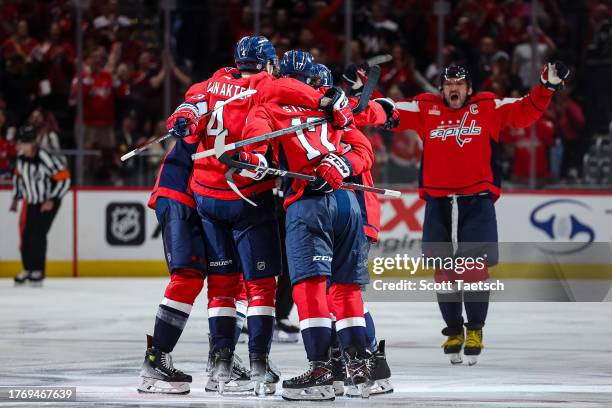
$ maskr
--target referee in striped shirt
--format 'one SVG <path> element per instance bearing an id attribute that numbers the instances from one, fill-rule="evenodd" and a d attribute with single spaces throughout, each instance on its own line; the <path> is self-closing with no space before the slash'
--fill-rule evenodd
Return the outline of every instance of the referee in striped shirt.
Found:
<path id="1" fill-rule="evenodd" d="M 21 242 L 20 247 L 23 271 L 14 278 L 16 285 L 21 285 L 29 281 L 32 286 L 41 286 L 45 275 L 45 266 L 47 243 L 47 236 L 61 203 L 61 199 L 70 188 L 70 173 L 66 168 L 63 160 L 40 148 L 37 139 L 37 134 L 34 127 L 28 125 L 20 128 L 17 137 L 17 147 L 18 155 L 13 177 L 13 200 L 9 211 L 16 212 L 19 200 L 23 201 L 20 219 Z"/>

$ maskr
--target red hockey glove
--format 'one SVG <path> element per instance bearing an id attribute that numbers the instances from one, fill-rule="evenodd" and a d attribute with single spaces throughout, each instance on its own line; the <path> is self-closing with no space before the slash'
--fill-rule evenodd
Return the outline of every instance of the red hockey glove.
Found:
<path id="1" fill-rule="evenodd" d="M 565 64 L 559 61 L 554 62 L 546 64 L 543 69 L 540 79 L 541 83 L 548 89 L 553 92 L 557 90 L 562 88 L 565 80 L 569 77 L 570 71 Z"/>
<path id="2" fill-rule="evenodd" d="M 172 132 L 175 137 L 182 138 L 195 133 L 197 126 L 199 113 L 198 109 L 195 105 L 188 102 L 184 102 L 178 106 L 172 115 L 168 119 L 166 125 L 167 129 Z"/>
<path id="3" fill-rule="evenodd" d="M 338 189 L 339 189 L 345 178 L 352 175 L 352 167 L 350 163 L 346 158 L 331 153 L 326 155 L 315 169 L 317 179 L 310 184 L 310 190 L 325 193 L 330 193 Z"/>
<path id="4" fill-rule="evenodd" d="M 266 172 L 268 165 L 266 158 L 261 154 L 257 153 L 241 152 L 237 152 L 232 155 L 233 159 L 241 162 L 250 164 L 258 166 L 258 169 L 253 171 L 242 169 L 237 170 L 236 173 L 241 176 L 251 178 L 257 181 L 262 179 L 266 176 Z"/>
<path id="5" fill-rule="evenodd" d="M 346 127 L 353 123 L 353 114 L 348 99 L 345 94 L 340 88 L 333 87 L 328 89 L 319 102 L 319 108 L 325 110 L 332 120 L 331 123 L 333 128 L 340 129 Z"/>
<path id="6" fill-rule="evenodd" d="M 384 110 L 387 116 L 387 120 L 383 125 L 384 128 L 387 129 L 397 128 L 400 123 L 400 114 L 395 105 L 394 101 L 388 98 L 377 98 L 373 100 L 380 104 Z"/>

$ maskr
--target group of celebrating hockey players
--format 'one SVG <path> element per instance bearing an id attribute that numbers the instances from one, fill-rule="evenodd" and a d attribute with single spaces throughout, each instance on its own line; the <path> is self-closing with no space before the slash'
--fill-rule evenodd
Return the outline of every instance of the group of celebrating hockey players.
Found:
<path id="1" fill-rule="evenodd" d="M 539 84 L 524 99 L 500 99 L 489 93 L 472 94 L 470 75 L 463 67 L 446 67 L 441 76 L 441 95 L 425 94 L 399 104 L 383 97 L 370 100 L 364 110 L 355 109 L 367 78 L 365 70 L 353 70 L 345 77 L 352 85 L 349 95 L 333 85 L 332 73 L 305 51 L 291 49 L 279 61 L 272 43 L 261 35 L 241 38 L 234 51 L 235 67 L 220 68 L 207 80 L 193 85 L 166 123 L 177 142 L 163 160 L 149 204 L 161 225 L 166 260 L 171 275 L 148 342 L 139 391 L 158 393 L 188 393 L 192 377 L 174 368 L 171 354 L 186 324 L 194 301 L 207 281 L 209 340 L 207 391 L 249 391 L 261 395 L 274 394 L 281 375 L 269 359 L 274 330 L 276 290 L 290 291 L 298 311 L 300 331 L 310 366 L 304 374 L 282 381 L 282 397 L 289 400 L 332 400 L 339 395 L 363 397 L 392 391 L 384 343 L 376 340 L 373 321 L 360 295 L 368 282 L 368 249 L 376 239 L 380 224 L 380 204 L 376 194 L 342 187 L 349 181 L 372 187 L 373 148 L 359 128 L 369 125 L 416 130 L 423 141 L 424 150 L 419 192 L 427 202 L 423 236 L 425 255 L 438 256 L 452 250 L 453 235 L 459 243 L 490 243 L 461 247 L 451 255 L 487 251 L 489 267 L 496 263 L 497 237 L 494 203 L 500 193 L 499 175 L 493 165 L 499 131 L 506 126 L 526 127 L 545 111 L 553 93 L 570 74 L 562 63 L 547 64 Z M 482 348 L 482 331 L 488 308 L 488 293 L 438 293 L 440 309 L 446 324 L 444 350 L 455 364 L 461 362 L 461 348 L 472 364 Z M 322 119 L 328 121 L 276 138 L 227 151 L 231 161 L 211 156 L 192 161 L 193 154 L 265 134 Z M 234 351 L 244 323 L 248 328 L 249 369 L 244 368 Z M 284 213 L 284 241 L 280 233 L 274 193 L 278 183 L 282 192 Z M 285 177 L 279 180 L 269 175 L 270 167 L 313 176 L 315 181 Z M 437 282 L 457 279 L 454 271 L 441 270 L 434 274 Z M 487 280 L 487 269 L 462 276 L 463 281 Z M 277 276 L 287 274 L 292 288 L 277 287 Z M 256 90 L 254 94 L 227 101 L 248 90 Z M 464 302 L 467 316 L 465 335 L 462 313 Z M 284 256 L 289 270 L 282 270 Z"/>

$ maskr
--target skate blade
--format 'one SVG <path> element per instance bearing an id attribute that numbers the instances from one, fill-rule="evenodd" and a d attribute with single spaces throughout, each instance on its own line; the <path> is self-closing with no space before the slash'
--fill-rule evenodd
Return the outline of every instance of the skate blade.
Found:
<path id="1" fill-rule="evenodd" d="M 478 361 L 478 357 L 477 355 L 474 355 L 470 356 L 466 356 L 468 365 L 471 366 L 476 365 Z"/>
<path id="2" fill-rule="evenodd" d="M 262 381 L 254 381 L 250 384 L 252 384 L 252 388 L 254 395 L 262 397 L 265 396 L 274 395 L 276 392 L 276 383 L 266 383 Z"/>
<path id="3" fill-rule="evenodd" d="M 273 342 L 284 343 L 296 343 L 300 340 L 299 339 L 298 333 L 288 333 L 280 331 L 275 330 L 273 336 Z"/>
<path id="4" fill-rule="evenodd" d="M 372 396 L 386 394 L 391 393 L 394 391 L 391 383 L 389 379 L 382 379 L 380 380 L 376 380 L 373 385 L 370 391 L 370 395 Z"/>
<path id="5" fill-rule="evenodd" d="M 335 397 L 333 385 L 328 385 L 324 386 L 317 386 L 300 389 L 296 389 L 284 388 L 282 394 L 282 398 L 286 400 L 295 401 L 334 401 Z"/>
<path id="6" fill-rule="evenodd" d="M 224 393 L 238 393 L 253 392 L 253 384 L 251 380 L 245 381 L 240 381 L 232 380 L 224 384 Z M 206 392 L 218 392 L 219 387 L 217 382 L 209 378 L 206 384 L 205 389 Z"/>
<path id="7" fill-rule="evenodd" d="M 334 381 L 333 385 L 335 396 L 343 396 L 345 391 L 344 388 L 344 382 L 342 381 Z"/>
<path id="8" fill-rule="evenodd" d="M 356 385 L 351 385 L 347 386 L 346 391 L 346 396 L 350 398 L 362 398 L 366 399 L 369 398 L 372 392 L 372 388 L 374 387 L 375 383 L 370 381 Z"/>
<path id="9" fill-rule="evenodd" d="M 138 388 L 138 393 L 150 393 L 173 394 L 188 394 L 190 391 L 190 387 L 189 383 L 183 382 L 167 382 L 162 380 L 151 378 L 142 378 L 141 384 Z"/>
<path id="10" fill-rule="evenodd" d="M 450 358 L 449 359 L 451 364 L 454 365 L 458 365 L 463 363 L 463 360 L 461 354 L 457 353 L 451 353 L 446 355 Z"/>

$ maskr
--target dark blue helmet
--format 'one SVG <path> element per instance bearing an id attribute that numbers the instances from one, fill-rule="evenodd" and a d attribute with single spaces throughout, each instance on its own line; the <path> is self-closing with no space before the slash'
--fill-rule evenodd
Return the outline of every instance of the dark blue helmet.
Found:
<path id="1" fill-rule="evenodd" d="M 299 80 L 305 83 L 309 84 L 314 76 L 317 75 L 317 68 L 312 55 L 308 52 L 300 50 L 292 50 L 285 52 L 280 62 L 280 77 L 288 76 Z"/>
<path id="2" fill-rule="evenodd" d="M 473 86 L 472 85 L 472 79 L 468 69 L 463 66 L 459 65 L 451 65 L 453 66 L 448 66 L 444 68 L 440 75 L 440 83 L 439 85 L 441 89 L 445 81 L 451 79 L 465 79 L 469 87 Z"/>
<path id="3" fill-rule="evenodd" d="M 273 65 L 277 66 L 278 60 L 274 46 L 266 37 L 260 36 L 246 36 L 239 40 L 235 49 L 234 56 L 236 67 L 241 71 L 246 71 L 251 70 L 260 71 L 264 70 L 268 61 L 272 61 Z"/>
<path id="4" fill-rule="evenodd" d="M 319 86 L 324 87 L 332 87 L 333 85 L 333 78 L 331 70 L 323 64 L 316 64 L 317 76 L 318 74 L 319 80 Z"/>

